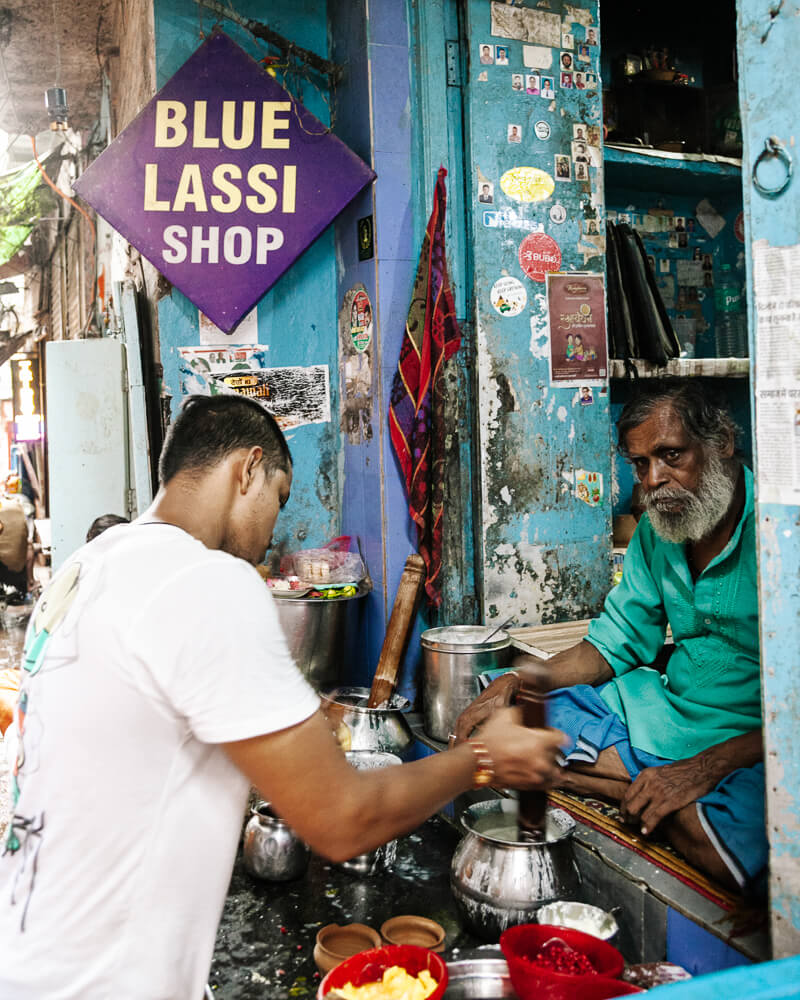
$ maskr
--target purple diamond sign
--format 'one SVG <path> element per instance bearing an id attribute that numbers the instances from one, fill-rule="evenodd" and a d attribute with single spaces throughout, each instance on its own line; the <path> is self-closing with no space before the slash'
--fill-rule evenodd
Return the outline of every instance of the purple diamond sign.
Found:
<path id="1" fill-rule="evenodd" d="M 377 175 L 224 33 L 214 34 L 191 56 L 142 111 L 76 181 L 75 190 L 222 330 L 229 332 L 355 196 Z"/>

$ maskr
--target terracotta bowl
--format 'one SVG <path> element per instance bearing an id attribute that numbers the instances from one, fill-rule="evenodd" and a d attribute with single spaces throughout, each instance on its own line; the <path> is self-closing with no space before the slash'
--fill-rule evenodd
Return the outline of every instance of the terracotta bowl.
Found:
<path id="1" fill-rule="evenodd" d="M 415 915 L 401 915 L 389 919 L 382 924 L 380 932 L 383 939 L 387 944 L 400 945 L 406 944 L 421 946 L 437 953 L 443 952 L 445 945 L 445 931 L 443 927 L 431 919 Z"/>
<path id="2" fill-rule="evenodd" d="M 346 959 L 360 952 L 373 949 L 381 945 L 381 936 L 376 930 L 364 924 L 353 923 L 345 925 L 330 924 L 323 927 L 318 931 L 313 956 L 319 971 L 324 974 L 337 966 Z"/>

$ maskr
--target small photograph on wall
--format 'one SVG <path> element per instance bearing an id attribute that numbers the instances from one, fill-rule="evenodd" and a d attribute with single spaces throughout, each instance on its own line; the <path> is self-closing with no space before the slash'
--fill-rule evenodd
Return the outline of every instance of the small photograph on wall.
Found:
<path id="1" fill-rule="evenodd" d="M 569 156 L 560 154 L 556 154 L 554 158 L 555 160 L 555 177 L 557 181 L 567 181 L 571 180 L 571 164 Z"/>
<path id="2" fill-rule="evenodd" d="M 588 164 L 580 162 L 575 163 L 575 179 L 579 181 L 589 181 L 589 175 Z"/>
<path id="3" fill-rule="evenodd" d="M 589 45 L 584 43 L 579 45 L 577 51 L 577 60 L 587 62 L 590 60 L 590 52 Z"/>
<path id="4" fill-rule="evenodd" d="M 596 29 L 592 27 L 588 27 L 586 33 L 586 38 L 585 40 L 587 45 L 597 45 L 598 43 Z"/>
<path id="5" fill-rule="evenodd" d="M 562 72 L 572 72 L 574 59 L 572 52 L 561 52 L 559 67 Z"/>
<path id="6" fill-rule="evenodd" d="M 573 141 L 571 144 L 572 154 L 572 158 L 575 163 L 589 163 L 590 160 L 587 143 L 583 141 Z"/>
<path id="7" fill-rule="evenodd" d="M 486 204 L 493 204 L 493 184 L 489 182 L 483 181 L 478 184 L 477 192 L 478 202 Z"/>
<path id="8" fill-rule="evenodd" d="M 530 95 L 534 95 L 538 96 L 540 93 L 540 77 L 536 74 L 530 74 L 526 76 L 526 93 Z"/>
<path id="9" fill-rule="evenodd" d="M 573 50 L 575 44 L 574 39 L 574 35 L 570 32 L 562 32 L 561 39 L 561 48 L 568 50 Z"/>
<path id="10" fill-rule="evenodd" d="M 596 74 L 592 73 L 584 73 L 585 89 L 588 90 L 597 90 L 597 78 Z"/>
<path id="11" fill-rule="evenodd" d="M 490 44 L 485 43 L 480 45 L 479 50 L 479 60 L 481 65 L 490 65 L 494 64 L 494 47 Z"/>
<path id="12" fill-rule="evenodd" d="M 599 224 L 596 219 L 590 219 L 588 220 L 583 220 L 582 226 L 584 234 L 588 236 L 597 236 L 601 235 Z"/>
<path id="13" fill-rule="evenodd" d="M 512 90 L 518 92 L 522 92 L 524 88 L 523 83 L 523 74 L 515 73 L 511 75 L 511 82 Z"/>
<path id="14" fill-rule="evenodd" d="M 554 83 L 554 78 L 549 76 L 541 76 L 541 97 L 548 100 L 552 100 L 555 98 Z"/>
<path id="15" fill-rule="evenodd" d="M 508 50 L 506 46 L 495 46 L 495 65 L 507 66 L 509 64 L 508 57 Z"/>
<path id="16" fill-rule="evenodd" d="M 573 73 L 563 72 L 561 73 L 560 84 L 562 89 L 572 89 L 573 85 Z"/>
<path id="17" fill-rule="evenodd" d="M 508 124 L 507 129 L 507 138 L 509 143 L 521 143 L 522 139 L 522 127 L 517 124 Z"/>
<path id="18" fill-rule="evenodd" d="M 573 140 L 577 141 L 586 142 L 588 138 L 588 133 L 587 126 L 582 123 L 575 123 L 573 126 Z"/>
<path id="19" fill-rule="evenodd" d="M 587 140 L 590 145 L 595 147 L 599 147 L 602 133 L 601 126 L 593 125 L 587 128 Z"/>
<path id="20" fill-rule="evenodd" d="M 580 72 L 576 72 L 574 75 L 574 85 L 575 89 L 581 90 L 585 90 L 585 77 L 584 73 Z"/>

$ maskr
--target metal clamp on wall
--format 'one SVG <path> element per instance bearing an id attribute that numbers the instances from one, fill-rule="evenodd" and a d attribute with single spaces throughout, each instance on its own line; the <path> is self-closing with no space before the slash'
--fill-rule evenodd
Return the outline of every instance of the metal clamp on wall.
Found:
<path id="1" fill-rule="evenodd" d="M 766 139 L 764 148 L 757 158 L 753 167 L 752 177 L 755 188 L 764 198 L 776 198 L 786 189 L 791 181 L 793 173 L 793 158 L 781 141 L 773 135 Z M 782 183 L 774 187 L 766 187 L 758 180 L 758 173 L 759 167 L 763 161 L 772 158 L 778 158 L 785 168 L 785 176 Z"/>

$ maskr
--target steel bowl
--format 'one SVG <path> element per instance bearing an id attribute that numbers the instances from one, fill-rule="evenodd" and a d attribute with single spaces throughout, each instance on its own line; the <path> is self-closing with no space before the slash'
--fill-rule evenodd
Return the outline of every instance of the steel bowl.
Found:
<path id="1" fill-rule="evenodd" d="M 618 931 L 618 925 L 612 913 L 586 903 L 575 901 L 557 901 L 543 905 L 536 913 L 536 919 L 538 923 L 561 926 L 581 931 L 604 940 L 610 940 Z"/>

